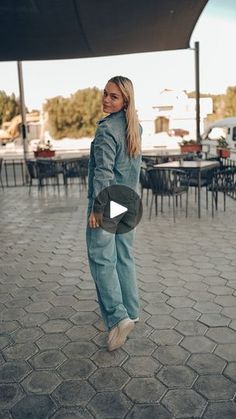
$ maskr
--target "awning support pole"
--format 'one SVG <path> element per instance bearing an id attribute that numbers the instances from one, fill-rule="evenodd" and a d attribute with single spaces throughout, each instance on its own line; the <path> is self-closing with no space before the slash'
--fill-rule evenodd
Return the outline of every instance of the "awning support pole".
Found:
<path id="1" fill-rule="evenodd" d="M 199 59 L 199 42 L 195 42 L 195 48 L 194 46 L 195 56 L 195 81 L 196 101 L 196 139 L 197 143 L 200 143 L 201 141 L 200 130 L 200 78 Z"/>
<path id="2" fill-rule="evenodd" d="M 28 150 L 27 132 L 26 111 L 25 106 L 24 89 L 23 80 L 22 63 L 21 61 L 17 61 L 18 81 L 19 85 L 20 101 L 21 116 L 22 120 L 21 129 L 22 138 L 23 146 L 24 161 L 25 165 L 25 173 L 26 183 L 28 179 L 28 174 L 26 168 L 26 162 Z"/>

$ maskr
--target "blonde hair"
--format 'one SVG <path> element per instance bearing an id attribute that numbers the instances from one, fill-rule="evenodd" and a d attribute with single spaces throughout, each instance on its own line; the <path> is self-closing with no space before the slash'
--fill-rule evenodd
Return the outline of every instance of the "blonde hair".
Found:
<path id="1" fill-rule="evenodd" d="M 127 151 L 130 156 L 136 157 L 140 154 L 141 150 L 140 128 L 137 113 L 135 108 L 134 93 L 133 85 L 130 79 L 123 76 L 115 76 L 110 79 L 109 82 L 115 83 L 121 91 L 125 104 L 124 108 L 126 116 L 127 125 L 127 129 L 126 133 L 127 137 Z"/>

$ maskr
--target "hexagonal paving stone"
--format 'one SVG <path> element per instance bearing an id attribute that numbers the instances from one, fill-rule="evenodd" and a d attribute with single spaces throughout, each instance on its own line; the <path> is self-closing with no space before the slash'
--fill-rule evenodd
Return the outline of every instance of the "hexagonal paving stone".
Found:
<path id="1" fill-rule="evenodd" d="M 49 320 L 46 322 L 41 326 L 43 330 L 47 333 L 61 333 L 65 332 L 72 327 L 72 325 L 69 321 L 61 319 L 51 319 L 53 320 Z"/>
<path id="2" fill-rule="evenodd" d="M 82 325 L 93 324 L 99 318 L 97 314 L 94 312 L 79 312 L 75 314 L 70 318 L 70 319 L 72 323 L 82 326 Z"/>
<path id="3" fill-rule="evenodd" d="M 94 326 L 90 325 L 85 325 L 87 326 L 74 326 L 67 331 L 66 334 L 69 338 L 70 340 L 75 341 L 80 339 L 84 339 L 89 340 L 96 336 L 96 335 L 98 332 L 96 328 Z"/>
<path id="4" fill-rule="evenodd" d="M 142 405 L 135 405 L 130 412 L 126 418 L 129 419 L 142 419 L 146 418 L 155 419 L 153 418 L 160 419 L 173 419 L 172 415 L 162 406 L 157 404 L 146 404 Z"/>
<path id="5" fill-rule="evenodd" d="M 172 307 L 165 303 L 161 302 L 158 303 L 145 305 L 145 311 L 149 313 L 150 314 L 158 314 L 162 315 L 172 313 L 170 312 L 174 309 Z"/>
<path id="6" fill-rule="evenodd" d="M 167 407 L 174 417 L 178 418 L 179 417 L 183 417 L 187 418 L 194 417 L 200 417 L 204 410 L 206 406 L 207 402 L 198 394 L 194 391 L 190 389 L 178 389 L 176 390 L 169 390 L 167 394 L 163 397 L 162 403 Z"/>
<path id="7" fill-rule="evenodd" d="M 222 373 L 223 370 L 226 364 L 226 362 L 225 361 L 214 354 L 210 353 L 198 353 L 200 354 L 195 354 L 191 355 L 187 362 L 187 364 L 200 374 L 213 374 Z"/>
<path id="8" fill-rule="evenodd" d="M 71 307 L 63 307 L 58 306 L 60 307 L 52 307 L 47 313 L 47 317 L 50 319 L 68 319 L 76 313 L 76 311 Z"/>
<path id="9" fill-rule="evenodd" d="M 195 301 L 201 301 L 199 302 L 206 301 L 213 301 L 215 297 L 216 296 L 206 291 L 198 291 L 200 290 L 195 291 L 197 290 L 193 291 L 189 294 L 189 298 L 190 298 Z"/>
<path id="10" fill-rule="evenodd" d="M 152 356 L 163 364 L 172 365 L 179 365 L 184 364 L 188 357 L 189 357 L 189 353 L 184 349 L 179 346 L 175 345 L 171 346 L 161 346 L 154 352 Z"/>
<path id="11" fill-rule="evenodd" d="M 97 391 L 106 390 L 112 391 L 121 389 L 128 381 L 129 380 L 129 376 L 119 367 L 111 367 L 107 368 L 101 368 L 94 373 L 90 378 L 89 380 L 90 382 Z"/>
<path id="12" fill-rule="evenodd" d="M 38 327 L 34 327 L 36 328 L 22 328 L 13 333 L 12 336 L 15 342 L 20 343 L 25 343 L 28 341 L 36 341 L 39 337 L 43 335 L 43 331 Z"/>
<path id="13" fill-rule="evenodd" d="M 12 412 L 14 419 L 30 418 L 39 419 L 43 419 L 51 416 L 55 412 L 57 408 L 53 400 L 47 395 L 32 395 L 25 397 L 21 400 L 12 408 Z"/>
<path id="14" fill-rule="evenodd" d="M 168 299 L 167 303 L 173 307 L 175 308 L 182 307 L 192 307 L 194 303 L 194 301 L 187 297 L 176 296 Z"/>
<path id="15" fill-rule="evenodd" d="M 144 322 L 140 321 L 135 324 L 135 328 L 133 330 L 130 334 L 129 336 L 132 338 L 144 338 L 149 336 L 153 330 L 150 326 L 149 326 Z"/>
<path id="16" fill-rule="evenodd" d="M 8 409 L 12 407 L 15 403 L 23 397 L 23 393 L 22 390 L 18 384 L 8 383 L 3 383 L 1 384 L 0 385 L 0 409 Z"/>
<path id="17" fill-rule="evenodd" d="M 127 358 L 127 354 L 122 348 L 118 350 L 111 352 L 109 352 L 105 350 L 99 350 L 93 355 L 92 359 L 97 366 L 100 367 L 108 367 L 117 366 L 121 365 L 126 358 Z"/>
<path id="18" fill-rule="evenodd" d="M 172 317 L 168 315 L 158 315 L 160 316 L 153 315 L 147 320 L 147 324 L 148 324 L 154 328 L 157 329 L 171 329 L 175 327 L 178 322 L 177 320 Z"/>
<path id="19" fill-rule="evenodd" d="M 7 348 L 3 350 L 3 354 L 5 355 L 6 359 L 10 361 L 10 360 L 27 359 L 33 355 L 38 351 L 36 346 L 34 344 L 30 343 L 22 344 L 24 343 L 20 344 L 16 344 Z"/>
<path id="20" fill-rule="evenodd" d="M 154 378 L 132 378 L 126 386 L 124 390 L 125 392 L 132 401 L 138 403 L 155 403 L 159 401 L 165 393 L 167 389 L 158 379 Z"/>
<path id="21" fill-rule="evenodd" d="M 224 371 L 224 375 L 227 377 L 228 377 L 234 381 L 235 381 L 236 373 L 236 362 L 232 362 L 230 363 L 226 366 L 226 367 Z"/>
<path id="22" fill-rule="evenodd" d="M 70 295 L 63 295 L 61 296 L 56 296 L 52 299 L 50 301 L 52 305 L 57 306 L 67 306 L 71 307 L 72 306 L 79 301 L 74 297 Z"/>
<path id="23" fill-rule="evenodd" d="M 181 347 L 182 346 L 190 352 L 193 353 L 198 353 L 211 352 L 215 349 L 216 344 L 206 337 L 204 336 L 187 336 L 189 337 L 185 337 L 181 343 Z"/>
<path id="24" fill-rule="evenodd" d="M 47 351 L 41 352 L 36 355 L 29 360 L 30 364 L 36 369 L 52 369 L 56 368 L 60 365 L 66 360 L 66 356 L 61 351 L 57 350 L 49 350 Z"/>
<path id="25" fill-rule="evenodd" d="M 19 318 L 19 322 L 22 326 L 27 328 L 28 327 L 39 326 L 49 319 L 47 317 L 44 313 L 29 313 Z"/>
<path id="26" fill-rule="evenodd" d="M 130 409 L 132 404 L 128 398 L 120 391 L 114 392 L 104 392 L 98 393 L 93 398 L 88 405 L 89 408 L 95 417 L 105 419 L 111 419 L 124 418 Z"/>
<path id="27" fill-rule="evenodd" d="M 57 411 L 51 418 L 54 419 L 93 419 L 93 416 L 89 413 L 87 409 L 81 406 L 77 406 L 75 409 L 71 408 L 62 408 Z"/>
<path id="28" fill-rule="evenodd" d="M 72 358 L 83 358 L 81 357 L 87 358 L 91 357 L 97 350 L 97 348 L 95 344 L 91 342 L 87 341 L 81 341 L 79 342 L 73 342 L 69 343 L 63 348 L 63 352 L 65 353 L 67 357 Z"/>
<path id="29" fill-rule="evenodd" d="M 220 305 L 226 307 L 235 307 L 236 305 L 236 298 L 235 296 L 227 295 L 220 295 L 222 296 L 218 296 L 215 298 L 215 302 Z"/>
<path id="30" fill-rule="evenodd" d="M 35 302 L 30 304 L 26 307 L 26 311 L 32 313 L 44 313 L 51 309 L 52 307 L 52 305 L 47 302 L 39 301 L 41 302 Z"/>
<path id="31" fill-rule="evenodd" d="M 227 327 L 217 327 L 210 329 L 206 334 L 207 336 L 216 342 L 221 343 L 236 343 L 236 332 L 231 329 Z"/>
<path id="32" fill-rule="evenodd" d="M 198 375 L 191 370 L 191 369 L 186 366 L 182 366 L 178 365 L 180 366 L 165 366 L 161 369 L 157 375 L 160 380 L 168 387 L 172 388 L 177 387 L 191 387 L 193 383 L 197 376 Z"/>
<path id="33" fill-rule="evenodd" d="M 48 372 L 46 371 L 34 371 L 21 383 L 26 393 L 45 394 L 49 394 L 59 385 L 61 381 L 59 377 L 53 372 L 52 371 Z"/>
<path id="34" fill-rule="evenodd" d="M 148 356 L 147 357 L 143 356 L 134 356 L 130 358 L 121 366 L 133 377 L 152 377 L 157 373 L 160 368 L 161 367 L 159 361 L 155 360 Z"/>
<path id="35" fill-rule="evenodd" d="M 73 306 L 74 309 L 79 312 L 80 311 L 88 311 L 88 312 L 96 310 L 98 307 L 98 303 L 96 301 L 92 300 L 80 300 L 82 301 L 77 301 Z"/>
<path id="36" fill-rule="evenodd" d="M 200 313 L 199 313 L 192 308 L 177 308 L 176 310 L 175 308 L 171 314 L 172 316 L 181 321 L 186 320 L 196 320 L 200 317 Z"/>
<path id="37" fill-rule="evenodd" d="M 227 361 L 236 361 L 236 344 L 219 344 L 216 349 L 215 351 L 215 355 L 216 354 L 223 358 Z"/>
<path id="38" fill-rule="evenodd" d="M 65 334 L 61 333 L 50 333 L 52 334 L 47 334 L 40 338 L 37 342 L 38 347 L 42 350 L 54 349 L 59 348 L 63 348 L 69 340 Z"/>
<path id="39" fill-rule="evenodd" d="M 3 322 L 5 323 L 1 322 L 1 333 L 11 333 L 18 329 L 19 327 L 19 323 L 15 321 L 8 321 L 10 322 L 5 321 Z"/>
<path id="40" fill-rule="evenodd" d="M 177 325 L 175 329 L 179 331 L 181 333 L 186 336 L 193 336 L 200 335 L 204 335 L 207 330 L 207 327 L 198 321 L 194 320 L 189 320 L 184 321 L 180 321 Z"/>
<path id="41" fill-rule="evenodd" d="M 223 315 L 221 314 L 223 313 L 217 314 L 218 313 L 214 313 L 210 314 L 205 314 L 201 315 L 200 319 L 198 320 L 205 324 L 211 327 L 224 326 L 228 326 L 230 322 L 230 318 Z"/>
<path id="42" fill-rule="evenodd" d="M 30 373 L 31 369 L 29 365 L 24 361 L 20 361 L 16 362 L 7 362 L 0 367 L 0 382 L 19 382 L 26 376 Z"/>
<path id="43" fill-rule="evenodd" d="M 219 305 L 213 302 L 208 301 L 206 302 L 199 302 L 194 305 L 194 309 L 198 311 L 203 314 L 206 313 L 219 313 L 222 309 L 223 308 Z"/>
<path id="44" fill-rule="evenodd" d="M 209 375 L 207 376 L 200 376 L 194 384 L 194 388 L 206 398 L 210 400 L 229 400 L 233 398 L 236 391 L 236 385 L 222 375 Z"/>
<path id="45" fill-rule="evenodd" d="M 79 380 L 66 380 L 61 383 L 53 393 L 53 397 L 63 406 L 77 406 L 86 404 L 95 394 L 95 391 L 90 385 L 87 381 Z"/>
<path id="46" fill-rule="evenodd" d="M 150 337 L 149 337 L 152 341 L 161 346 L 164 345 L 178 345 L 178 343 L 180 343 L 183 338 L 184 337 L 177 332 L 177 331 L 170 329 L 162 329 L 164 330 L 159 330 L 152 333 Z"/>
<path id="47" fill-rule="evenodd" d="M 209 403 L 209 404 L 203 417 L 205 419 L 234 419 L 236 416 L 236 403 L 232 401 L 227 401 L 229 402 L 217 402 Z"/>
<path id="48" fill-rule="evenodd" d="M 139 339 L 128 339 L 126 343 L 123 345 L 123 349 L 129 353 L 130 355 L 143 356 L 151 355 L 156 348 L 156 344 L 148 339 L 149 338 L 141 338 Z"/>
<path id="49" fill-rule="evenodd" d="M 68 379 L 75 379 L 73 378 L 81 379 L 85 379 L 89 377 L 96 369 L 95 365 L 91 360 L 83 358 L 81 358 L 76 359 L 72 359 L 65 362 L 58 370 L 58 372 L 63 378 Z"/>
<path id="50" fill-rule="evenodd" d="M 10 336 L 6 334 L 2 334 L 4 335 L 0 335 L 0 350 L 1 350 L 13 343 L 13 342 Z"/>
<path id="51" fill-rule="evenodd" d="M 172 286 L 174 287 L 168 287 L 164 290 L 165 294 L 166 294 L 172 297 L 182 296 L 183 297 L 188 295 L 190 291 L 182 287 L 176 287 Z"/>

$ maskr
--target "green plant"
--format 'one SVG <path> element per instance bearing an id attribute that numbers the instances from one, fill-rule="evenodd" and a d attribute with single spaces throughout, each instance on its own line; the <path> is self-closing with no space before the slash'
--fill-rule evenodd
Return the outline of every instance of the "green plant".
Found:
<path id="1" fill-rule="evenodd" d="M 35 151 L 39 151 L 52 150 L 52 145 L 49 140 L 45 143 L 39 143 L 37 146 L 37 150 Z"/>
<path id="2" fill-rule="evenodd" d="M 218 143 L 217 147 L 219 148 L 223 148 L 228 149 L 229 147 L 229 145 L 225 138 L 222 136 L 218 139 L 217 138 L 217 143 Z"/>
<path id="3" fill-rule="evenodd" d="M 189 145 L 196 144 L 196 141 L 191 139 L 192 140 L 183 140 L 181 143 L 181 145 Z"/>

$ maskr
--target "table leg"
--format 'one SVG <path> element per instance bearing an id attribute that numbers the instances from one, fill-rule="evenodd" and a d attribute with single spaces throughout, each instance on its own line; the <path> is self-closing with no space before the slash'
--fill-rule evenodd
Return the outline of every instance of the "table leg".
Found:
<path id="1" fill-rule="evenodd" d="M 198 173 L 198 218 L 201 218 L 201 170 L 199 170 Z"/>

